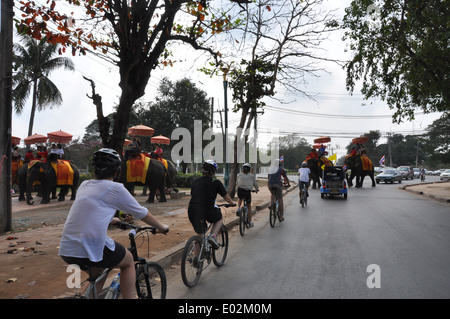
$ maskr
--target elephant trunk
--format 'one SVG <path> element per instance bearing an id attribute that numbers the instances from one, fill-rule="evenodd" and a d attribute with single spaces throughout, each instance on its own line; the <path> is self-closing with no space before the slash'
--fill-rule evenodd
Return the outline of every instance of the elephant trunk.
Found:
<path id="1" fill-rule="evenodd" d="M 26 198 L 27 204 L 32 205 L 34 204 L 34 201 L 31 195 L 32 188 L 34 180 L 32 177 L 32 176 L 28 171 L 27 175 L 26 184 Z"/>

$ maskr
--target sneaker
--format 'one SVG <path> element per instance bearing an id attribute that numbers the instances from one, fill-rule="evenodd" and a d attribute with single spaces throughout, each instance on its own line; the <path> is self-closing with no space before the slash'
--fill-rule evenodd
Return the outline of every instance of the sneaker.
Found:
<path id="1" fill-rule="evenodd" d="M 213 235 L 209 237 L 208 242 L 212 245 L 213 249 L 219 249 L 220 247 L 219 243 L 218 243 L 215 235 Z"/>
<path id="2" fill-rule="evenodd" d="M 254 226 L 254 224 L 251 220 L 248 224 L 248 228 L 253 228 Z"/>

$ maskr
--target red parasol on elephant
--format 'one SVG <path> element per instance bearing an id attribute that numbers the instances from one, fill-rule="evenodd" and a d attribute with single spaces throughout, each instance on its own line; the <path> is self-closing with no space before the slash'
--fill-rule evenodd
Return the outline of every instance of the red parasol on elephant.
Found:
<path id="1" fill-rule="evenodd" d="M 164 144 L 169 145 L 170 143 L 170 139 L 164 136 L 160 135 L 151 138 L 151 143 L 154 144 Z"/>
<path id="2" fill-rule="evenodd" d="M 327 143 L 331 141 L 331 138 L 328 136 L 324 136 L 314 139 L 314 143 L 320 144 Z"/>
<path id="3" fill-rule="evenodd" d="M 143 125 L 135 125 L 137 126 L 130 127 L 128 130 L 128 135 L 133 136 L 152 136 L 154 133 L 154 129 L 150 127 Z"/>
<path id="4" fill-rule="evenodd" d="M 18 145 L 20 143 L 21 139 L 21 138 L 13 136 L 11 136 L 11 143 L 15 145 Z"/>
<path id="5" fill-rule="evenodd" d="M 36 134 L 31 135 L 24 139 L 25 144 L 28 145 L 40 143 L 44 143 L 46 142 L 48 138 L 45 136 L 40 134 Z"/>
<path id="6" fill-rule="evenodd" d="M 352 139 L 352 143 L 357 144 L 361 144 L 366 142 L 370 139 L 369 138 L 365 136 L 362 136 Z"/>
<path id="7" fill-rule="evenodd" d="M 62 144 L 67 144 L 71 142 L 73 135 L 70 134 L 61 130 L 58 131 L 47 133 L 47 135 L 49 142 L 52 142 Z"/>

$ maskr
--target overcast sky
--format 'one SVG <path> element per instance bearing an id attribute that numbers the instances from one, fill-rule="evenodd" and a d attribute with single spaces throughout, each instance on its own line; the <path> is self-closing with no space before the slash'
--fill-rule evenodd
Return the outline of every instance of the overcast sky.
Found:
<path id="1" fill-rule="evenodd" d="M 263 144 L 270 139 L 268 133 L 278 131 L 281 137 L 293 132 L 308 140 L 312 144 L 317 136 L 328 135 L 332 137 L 331 148 L 336 149 L 339 157 L 345 154 L 345 148 L 351 139 L 371 130 L 379 130 L 383 133 L 419 134 L 441 114 L 418 114 L 414 122 L 407 122 L 399 125 L 393 124 L 390 116 L 393 112 L 381 101 L 364 101 L 360 92 L 356 91 L 351 97 L 345 89 L 345 71 L 338 66 L 329 63 L 324 65 L 330 74 L 323 73 L 317 78 L 311 78 L 303 89 L 310 94 L 316 95 L 316 101 L 300 96 L 283 96 L 292 103 L 281 105 L 272 99 L 266 102 L 268 106 L 258 120 L 258 126 Z M 59 108 L 36 112 L 33 133 L 45 135 L 49 132 L 60 130 L 73 134 L 74 138 L 83 137 L 85 129 L 96 117 L 95 107 L 86 95 L 91 95 L 91 85 L 81 77 L 84 75 L 94 80 L 96 84 L 96 91 L 103 97 L 104 114 L 109 114 L 117 103 L 120 92 L 118 85 L 119 79 L 117 68 L 94 56 L 89 55 L 80 57 L 71 57 L 76 66 L 75 72 L 65 71 L 54 71 L 49 78 L 56 83 L 62 94 L 64 102 Z M 212 78 L 198 73 L 191 63 L 178 63 L 172 68 L 154 71 L 142 101 L 148 102 L 154 99 L 157 87 L 162 77 L 167 75 L 173 82 L 186 76 L 191 78 L 202 89 L 207 92 L 209 97 L 214 97 L 215 110 L 224 109 L 224 96 L 222 76 Z M 13 114 L 12 135 L 23 139 L 27 136 L 30 112 L 30 102 L 21 115 Z M 335 33 L 324 46 L 332 58 L 349 59 L 349 53 L 344 53 L 345 45 L 341 40 L 343 33 Z M 330 0 L 325 2 L 327 6 L 340 9 L 337 14 L 343 14 L 344 8 L 351 2 L 348 0 Z M 235 129 L 240 114 L 229 113 L 229 130 Z M 229 92 L 228 104 L 231 109 L 231 96 Z M 220 121 L 219 114 L 215 112 L 215 120 Z M 279 94 L 285 94 L 280 90 Z M 376 162 L 380 159 L 372 159 Z"/>

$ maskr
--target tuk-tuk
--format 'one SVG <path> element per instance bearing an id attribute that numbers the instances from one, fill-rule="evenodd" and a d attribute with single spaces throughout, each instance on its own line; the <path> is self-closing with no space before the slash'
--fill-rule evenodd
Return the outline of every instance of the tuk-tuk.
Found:
<path id="1" fill-rule="evenodd" d="M 339 195 L 343 195 L 344 199 L 347 199 L 348 191 L 347 186 L 347 182 L 345 176 L 345 172 L 341 166 L 332 166 L 328 167 L 324 167 L 323 171 L 322 180 L 322 185 L 320 189 L 321 198 L 324 198 L 326 194 L 330 196 Z"/>

